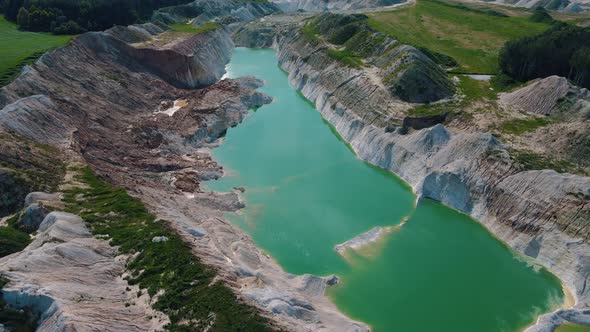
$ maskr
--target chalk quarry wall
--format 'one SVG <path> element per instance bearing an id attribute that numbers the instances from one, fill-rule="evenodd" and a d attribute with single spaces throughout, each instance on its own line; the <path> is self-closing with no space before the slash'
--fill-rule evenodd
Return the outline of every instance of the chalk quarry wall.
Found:
<path id="1" fill-rule="evenodd" d="M 440 125 L 403 135 L 381 121 L 375 121 L 374 115 L 383 113 L 382 106 L 396 103 L 395 99 L 379 93 L 376 101 L 372 93 L 379 90 L 379 85 L 370 80 L 358 80 L 360 70 L 343 66 L 336 61 L 325 63 L 326 56 L 316 63 L 314 55 L 322 51 L 310 44 L 302 34 L 294 34 L 285 29 L 274 37 L 273 46 L 277 52 L 279 65 L 288 72 L 291 84 L 300 90 L 304 96 L 314 103 L 322 115 L 352 147 L 360 158 L 395 173 L 410 184 L 420 198 L 431 198 L 474 217 L 499 238 L 520 253 L 533 258 L 561 279 L 574 294 L 576 303 L 573 308 L 561 310 L 540 317 L 539 322 L 528 331 L 551 331 L 565 320 L 590 325 L 590 247 L 589 243 L 590 227 L 590 178 L 547 170 L 523 171 L 513 163 L 505 146 L 490 133 L 467 133 L 457 132 Z"/>

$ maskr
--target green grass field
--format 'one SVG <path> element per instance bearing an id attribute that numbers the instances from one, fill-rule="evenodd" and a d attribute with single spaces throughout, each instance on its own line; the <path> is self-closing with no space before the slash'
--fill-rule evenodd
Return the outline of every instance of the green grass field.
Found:
<path id="1" fill-rule="evenodd" d="M 526 17 L 502 17 L 489 14 L 482 10 L 469 10 L 461 7 L 457 4 L 447 3 L 430 0 L 418 0 L 414 6 L 392 11 L 367 13 L 370 18 L 369 22 L 372 27 L 396 38 L 405 43 L 430 49 L 450 56 L 459 62 L 460 66 L 456 71 L 461 72 L 495 74 L 498 69 L 498 53 L 505 41 L 539 33 L 550 27 L 545 24 L 529 22 Z"/>
<path id="2" fill-rule="evenodd" d="M 534 118 L 526 119 L 518 119 L 510 120 L 506 122 L 502 123 L 501 128 L 502 132 L 509 134 L 521 135 L 525 133 L 534 131 L 538 128 L 545 126 L 551 123 L 551 120 L 548 118 L 538 118 Z"/>
<path id="3" fill-rule="evenodd" d="M 58 36 L 47 33 L 38 33 L 19 31 L 17 26 L 0 15 L 0 87 L 11 81 L 20 70 L 24 64 L 30 63 L 40 56 L 44 51 L 64 45 L 74 36 Z"/>
<path id="4" fill-rule="evenodd" d="M 556 332 L 590 332 L 590 328 L 589 326 L 585 326 L 569 323 L 557 327 Z"/>

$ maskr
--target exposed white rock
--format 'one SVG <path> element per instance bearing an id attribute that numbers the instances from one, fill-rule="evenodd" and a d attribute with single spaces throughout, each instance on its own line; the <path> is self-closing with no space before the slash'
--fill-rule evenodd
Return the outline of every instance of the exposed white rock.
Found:
<path id="1" fill-rule="evenodd" d="M 169 239 L 165 236 L 157 236 L 152 238 L 152 242 L 156 243 L 167 242 L 168 240 Z"/>
<path id="2" fill-rule="evenodd" d="M 507 107 L 520 111 L 542 115 L 549 115 L 553 113 L 558 109 L 559 103 L 568 93 L 570 86 L 566 78 L 554 75 L 540 80 L 534 83 L 510 93 L 501 94 L 500 101 Z"/>
<path id="3" fill-rule="evenodd" d="M 28 307 L 41 316 L 37 331 L 53 332 L 58 331 L 159 331 L 167 322 L 167 317 L 152 310 L 145 301 L 139 301 L 134 292 L 128 292 L 128 283 L 120 277 L 125 271 L 126 256 L 118 256 L 116 248 L 110 246 L 107 241 L 97 239 L 92 237 L 83 220 L 75 215 L 62 212 L 51 212 L 41 224 L 40 232 L 33 242 L 21 252 L 0 259 L 0 271 L 10 281 L 2 290 L 2 299 L 12 306 L 19 308 Z"/>
<path id="4" fill-rule="evenodd" d="M 45 201 L 51 202 L 60 201 L 61 199 L 61 193 L 54 193 L 36 192 L 32 192 L 28 194 L 27 194 L 25 198 L 25 202 L 24 204 L 25 206 L 29 206 L 30 204 L 37 203 Z"/>

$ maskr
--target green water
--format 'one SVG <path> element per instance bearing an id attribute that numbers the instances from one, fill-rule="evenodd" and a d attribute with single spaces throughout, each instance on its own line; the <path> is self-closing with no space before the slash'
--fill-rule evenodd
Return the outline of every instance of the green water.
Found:
<path id="1" fill-rule="evenodd" d="M 274 102 L 259 109 L 237 127 L 228 131 L 225 141 L 214 152 L 214 156 L 225 168 L 229 175 L 220 180 L 208 183 L 209 189 L 223 191 L 240 185 L 247 189 L 244 196 L 247 206 L 240 215 L 231 215 L 230 219 L 251 234 L 256 244 L 274 257 L 290 273 L 338 274 L 342 283 L 329 291 L 329 295 L 343 312 L 370 325 L 374 331 L 425 331 L 480 332 L 517 331 L 533 322 L 536 316 L 560 304 L 563 296 L 558 280 L 543 270 L 535 269 L 520 259 L 472 219 L 433 201 L 424 200 L 415 208 L 415 197 L 409 187 L 391 173 L 371 166 L 357 158 L 308 101 L 289 85 L 286 74 L 277 67 L 274 51 L 237 48 L 228 69 L 229 77 L 253 75 L 266 81 L 262 91 L 274 97 Z M 374 227 L 398 225 L 404 218 L 408 219 L 406 224 L 390 233 L 380 241 L 358 252 L 350 251 L 343 257 L 334 250 L 334 246 Z"/>

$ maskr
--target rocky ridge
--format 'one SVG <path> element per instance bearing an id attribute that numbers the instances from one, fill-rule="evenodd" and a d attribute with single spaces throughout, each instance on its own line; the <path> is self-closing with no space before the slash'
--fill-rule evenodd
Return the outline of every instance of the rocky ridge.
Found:
<path id="1" fill-rule="evenodd" d="M 354 1 L 346 0 L 333 0 L 329 1 L 321 0 L 272 0 L 280 9 L 286 12 L 290 12 L 299 10 L 320 12 L 338 10 L 352 10 L 376 8 L 389 6 L 405 2 L 404 0 L 352 0 Z"/>
<path id="2" fill-rule="evenodd" d="M 343 316 L 323 294 L 326 287 L 337 282 L 334 277 L 298 276 L 287 274 L 272 259 L 255 247 L 250 238 L 240 230 L 223 220 L 223 214 L 243 207 L 238 190 L 227 193 L 203 192 L 199 182 L 219 177 L 224 172 L 211 158 L 208 151 L 229 128 L 240 123 L 250 108 L 270 102 L 269 97 L 254 90 L 262 84 L 258 79 L 246 78 L 210 83 L 219 79 L 234 47 L 224 29 L 218 29 L 195 36 L 167 31 L 162 26 L 146 25 L 81 35 L 67 46 L 46 54 L 28 68 L 13 82 L 0 90 L 0 132 L 33 146 L 47 143 L 59 165 L 64 161 L 86 164 L 111 183 L 125 187 L 133 196 L 140 198 L 149 209 L 178 233 L 204 263 L 218 271 L 218 278 L 233 289 L 241 300 L 257 308 L 281 328 L 298 331 L 368 331 L 368 327 Z M 122 279 L 126 257 L 118 257 L 116 249 L 89 234 L 86 224 L 77 216 L 54 212 L 43 219 L 36 239 L 24 251 L 0 259 L 0 271 L 9 281 L 1 293 L 12 305 L 33 307 L 41 316 L 41 327 L 51 330 L 86 330 L 90 323 L 108 330 L 158 330 L 160 325 L 149 306 L 131 308 L 124 305 L 130 295 L 115 293 L 127 284 Z M 85 281 L 77 288 L 66 282 L 71 277 L 61 274 L 68 271 Z M 65 175 L 67 187 L 80 186 L 68 171 Z M 22 200 L 4 210 L 6 215 L 23 206 Z M 109 303 L 109 311 L 97 314 L 96 305 Z M 41 158 L 40 166 L 45 171 L 51 171 L 50 164 Z M 47 259 L 55 269 L 49 274 L 45 271 Z M 107 283 L 113 286 L 100 291 L 97 285 Z M 11 141 L 0 141 L 1 152 Z M 81 264 L 86 259 L 97 264 Z M 172 65 L 157 66 L 158 61 Z M 183 89 L 192 86 L 204 87 L 197 89 Z M 27 201 L 28 208 L 35 204 Z"/>
<path id="3" fill-rule="evenodd" d="M 239 22 L 247 22 L 270 14 L 280 12 L 279 8 L 274 3 L 263 1 L 224 0 L 196 0 L 185 5 L 173 6 L 160 9 L 153 14 L 152 20 L 163 22 L 167 24 L 174 23 L 189 22 L 194 25 L 200 25 L 212 20 L 224 21 L 230 27 L 235 25 Z"/>
<path id="4" fill-rule="evenodd" d="M 511 159 L 507 146 L 490 134 L 482 132 L 466 132 L 439 124 L 422 130 L 412 131 L 401 130 L 406 106 L 395 94 L 380 92 L 379 79 L 365 79 L 371 68 L 355 71 L 334 59 L 324 56 L 316 41 L 307 37 L 304 22 L 296 26 L 286 24 L 278 17 L 275 24 L 267 18 L 264 22 L 252 23 L 247 29 L 254 32 L 257 24 L 264 29 L 275 26 L 276 31 L 272 44 L 277 52 L 280 66 L 289 73 L 289 81 L 304 94 L 352 147 L 360 158 L 378 166 L 392 171 L 409 183 L 420 198 L 432 198 L 474 217 L 499 238 L 524 255 L 531 257 L 557 275 L 574 294 L 575 300 L 573 307 L 542 316 L 530 331 L 551 331 L 564 320 L 587 324 L 590 313 L 590 290 L 587 286 L 590 278 L 590 226 L 590 178 L 571 174 L 561 174 L 554 171 L 525 171 Z M 247 46 L 248 42 L 238 32 L 238 39 Z M 252 43 L 261 43 L 257 38 Z"/>
<path id="5" fill-rule="evenodd" d="M 511 92 L 500 94 L 499 103 L 501 110 L 514 119 L 508 121 L 520 121 L 538 123 L 540 127 L 518 135 L 504 135 L 510 148 L 522 151 L 529 151 L 548 158 L 562 161 L 570 171 L 579 174 L 589 174 L 590 158 L 588 140 L 590 129 L 590 95 L 587 89 L 575 86 L 562 77 L 551 76 L 546 78 L 532 81 L 526 86 Z"/>

